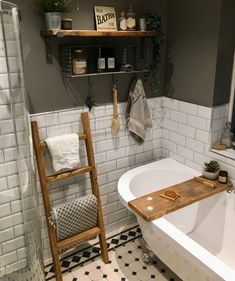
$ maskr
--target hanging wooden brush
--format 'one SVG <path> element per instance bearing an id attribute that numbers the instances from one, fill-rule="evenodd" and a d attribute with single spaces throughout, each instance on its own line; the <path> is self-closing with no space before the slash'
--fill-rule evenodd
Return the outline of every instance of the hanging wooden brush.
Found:
<path id="1" fill-rule="evenodd" d="M 113 134 L 117 134 L 120 129 L 120 122 L 118 114 L 118 107 L 117 92 L 116 85 L 114 85 L 113 90 L 113 116 L 112 123 L 111 127 L 112 131 Z"/>

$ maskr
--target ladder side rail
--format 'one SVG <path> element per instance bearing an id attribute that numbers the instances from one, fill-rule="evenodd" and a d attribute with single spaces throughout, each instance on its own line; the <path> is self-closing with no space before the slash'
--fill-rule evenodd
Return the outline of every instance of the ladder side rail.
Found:
<path id="1" fill-rule="evenodd" d="M 45 166 L 45 162 L 43 154 L 40 143 L 40 139 L 39 134 L 37 123 L 36 121 L 32 121 L 31 124 L 32 130 L 32 134 L 34 146 L 37 163 L 38 169 L 39 178 L 41 187 L 42 195 L 44 206 L 45 213 L 48 230 L 48 232 L 50 243 L 53 261 L 54 263 L 56 279 L 58 281 L 62 281 L 62 274 L 60 265 L 59 254 L 57 246 L 57 240 L 56 231 L 54 227 L 50 224 L 49 220 L 51 213 L 51 207 L 48 188 L 46 177 Z"/>
<path id="2" fill-rule="evenodd" d="M 107 249 L 107 245 L 106 241 L 104 224 L 103 220 L 102 207 L 100 197 L 99 187 L 98 185 L 97 174 L 95 165 L 94 150 L 93 152 L 92 138 L 89 119 L 88 112 L 83 112 L 81 115 L 83 130 L 87 137 L 86 142 L 85 140 L 87 154 L 88 164 L 91 168 L 90 176 L 92 189 L 93 194 L 95 195 L 97 199 L 98 221 L 98 226 L 101 230 L 101 234 L 100 232 L 99 237 L 101 248 L 101 252 L 102 258 L 105 263 L 109 263 L 109 259 Z"/>

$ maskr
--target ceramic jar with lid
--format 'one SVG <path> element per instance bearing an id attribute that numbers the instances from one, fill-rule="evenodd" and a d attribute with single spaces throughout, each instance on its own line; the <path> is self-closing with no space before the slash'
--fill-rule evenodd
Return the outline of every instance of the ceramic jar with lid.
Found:
<path id="1" fill-rule="evenodd" d="M 126 31 L 127 29 L 127 19 L 125 13 L 126 12 L 121 12 L 119 20 L 119 29 L 122 31 Z"/>
<path id="2" fill-rule="evenodd" d="M 126 15 L 127 19 L 127 29 L 128 31 L 132 31 L 136 30 L 136 15 L 133 11 L 131 3 L 129 6 L 129 9 Z"/>

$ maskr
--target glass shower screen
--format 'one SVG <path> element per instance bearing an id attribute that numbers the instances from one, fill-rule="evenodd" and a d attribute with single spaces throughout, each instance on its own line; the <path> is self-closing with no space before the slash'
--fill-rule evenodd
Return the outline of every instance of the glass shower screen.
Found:
<path id="1" fill-rule="evenodd" d="M 22 50 L 21 45 L 18 12 L 18 7 L 14 4 L 0 0 L 0 281 L 10 280 L 19 281 L 31 280 L 40 281 L 45 280 L 44 275 L 40 231 L 40 223 L 38 213 L 38 196 L 36 190 L 36 179 L 33 166 L 29 116 L 26 104 L 24 79 Z"/>

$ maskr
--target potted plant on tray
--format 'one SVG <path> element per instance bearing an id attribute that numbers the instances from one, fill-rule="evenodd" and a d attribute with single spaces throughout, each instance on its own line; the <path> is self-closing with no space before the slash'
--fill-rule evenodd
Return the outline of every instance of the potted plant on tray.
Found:
<path id="1" fill-rule="evenodd" d="M 206 162 L 204 164 L 203 175 L 208 179 L 217 179 L 219 174 L 220 167 L 218 162 L 214 160 L 210 160 L 212 161 Z"/>
<path id="2" fill-rule="evenodd" d="M 71 8 L 71 4 L 72 0 L 39 0 L 38 4 L 40 12 L 44 14 L 45 18 L 46 24 L 47 29 L 61 29 L 61 13 L 69 12 Z"/>

